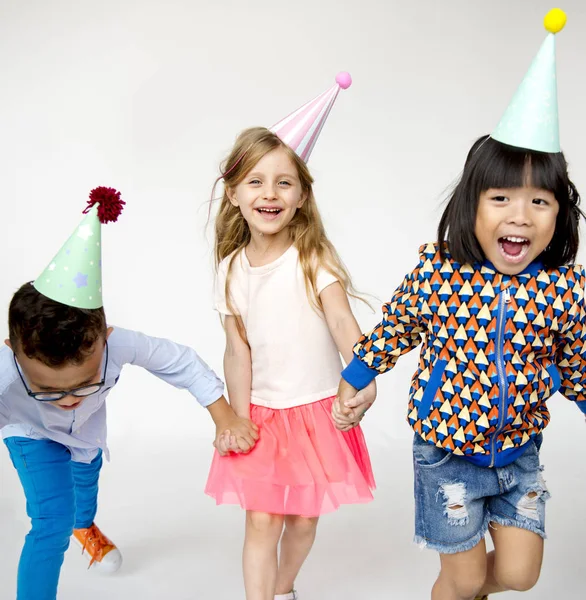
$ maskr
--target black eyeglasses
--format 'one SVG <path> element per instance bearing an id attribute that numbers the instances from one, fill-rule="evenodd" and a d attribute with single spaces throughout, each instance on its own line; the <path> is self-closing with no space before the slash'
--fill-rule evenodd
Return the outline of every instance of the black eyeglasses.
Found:
<path id="1" fill-rule="evenodd" d="M 76 397 L 83 398 L 96 393 L 103 388 L 105 384 L 108 361 L 108 346 L 106 342 L 105 349 L 106 356 L 102 380 L 98 383 L 82 386 L 71 390 L 65 391 L 33 392 L 26 383 L 16 360 L 16 356 L 13 355 L 16 368 L 24 387 L 29 397 L 41 402 L 47 402 L 56 401 L 70 395 Z"/>

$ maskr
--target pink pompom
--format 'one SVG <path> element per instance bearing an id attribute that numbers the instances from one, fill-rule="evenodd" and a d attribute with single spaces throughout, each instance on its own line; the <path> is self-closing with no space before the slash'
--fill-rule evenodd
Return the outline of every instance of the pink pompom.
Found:
<path id="1" fill-rule="evenodd" d="M 339 72 L 336 77 L 336 81 L 341 88 L 345 89 L 349 88 L 352 83 L 352 79 L 349 73 L 347 72 Z"/>

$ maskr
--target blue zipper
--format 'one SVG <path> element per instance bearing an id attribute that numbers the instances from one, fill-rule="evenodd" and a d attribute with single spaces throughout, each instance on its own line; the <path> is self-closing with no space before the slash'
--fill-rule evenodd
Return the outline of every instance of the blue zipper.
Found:
<path id="1" fill-rule="evenodd" d="M 494 467 L 496 454 L 496 446 L 497 438 L 503 427 L 506 416 L 506 408 L 508 392 L 506 382 L 506 377 L 504 359 L 504 333 L 506 321 L 506 305 L 510 303 L 510 292 L 508 288 L 502 291 L 500 295 L 497 322 L 497 337 L 496 352 L 497 358 L 496 363 L 499 386 L 499 420 L 497 428 L 493 434 L 491 449 L 491 460 L 490 467 Z"/>

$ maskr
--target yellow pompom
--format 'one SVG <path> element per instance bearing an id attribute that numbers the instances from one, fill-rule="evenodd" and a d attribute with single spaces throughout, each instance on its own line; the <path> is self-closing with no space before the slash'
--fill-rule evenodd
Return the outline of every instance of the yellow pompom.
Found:
<path id="1" fill-rule="evenodd" d="M 554 34 L 558 33 L 563 29 L 566 24 L 567 18 L 566 13 L 562 10 L 558 8 L 554 8 L 548 12 L 544 19 L 544 25 L 546 30 Z"/>

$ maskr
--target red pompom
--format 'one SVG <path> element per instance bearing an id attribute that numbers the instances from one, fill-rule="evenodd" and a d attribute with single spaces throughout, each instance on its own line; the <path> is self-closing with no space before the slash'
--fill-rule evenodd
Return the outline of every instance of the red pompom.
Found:
<path id="1" fill-rule="evenodd" d="M 116 221 L 121 213 L 126 203 L 120 198 L 121 194 L 113 188 L 101 186 L 91 190 L 89 197 L 88 205 L 83 212 L 85 214 L 96 204 L 98 204 L 98 219 L 103 224 Z"/>

